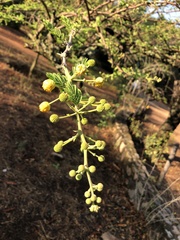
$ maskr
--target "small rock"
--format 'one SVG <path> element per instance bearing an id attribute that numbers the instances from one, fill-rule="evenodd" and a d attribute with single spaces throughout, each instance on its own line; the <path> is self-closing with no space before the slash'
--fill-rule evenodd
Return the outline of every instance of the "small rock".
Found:
<path id="1" fill-rule="evenodd" d="M 103 240 L 120 240 L 120 239 L 115 237 L 115 236 L 108 232 L 106 232 L 102 234 L 101 237 Z"/>

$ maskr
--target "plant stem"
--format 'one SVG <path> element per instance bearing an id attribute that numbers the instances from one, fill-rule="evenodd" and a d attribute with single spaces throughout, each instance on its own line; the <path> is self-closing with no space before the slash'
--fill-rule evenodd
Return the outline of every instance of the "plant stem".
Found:
<path id="1" fill-rule="evenodd" d="M 81 138 L 81 142 L 82 142 L 86 141 L 85 137 L 83 133 L 83 131 L 80 120 L 80 116 L 78 112 L 77 113 L 76 117 L 77 116 L 78 129 L 81 133 L 80 138 Z M 94 194 L 93 190 L 93 186 L 90 174 L 88 170 L 89 169 L 87 169 L 86 174 L 88 181 L 91 193 L 92 196 Z M 86 150 L 83 151 L 84 157 L 84 165 L 86 168 L 88 168 L 88 151 Z M 75 107 L 77 111 L 77 107 L 75 105 Z"/>
<path id="2" fill-rule="evenodd" d="M 56 98 L 56 99 L 50 102 L 49 104 L 53 104 L 55 102 L 59 100 L 59 98 Z"/>
<path id="3" fill-rule="evenodd" d="M 62 119 L 74 116 L 75 115 L 77 114 L 75 113 L 71 113 L 73 114 L 68 114 L 64 116 L 60 116 L 59 119 Z"/>

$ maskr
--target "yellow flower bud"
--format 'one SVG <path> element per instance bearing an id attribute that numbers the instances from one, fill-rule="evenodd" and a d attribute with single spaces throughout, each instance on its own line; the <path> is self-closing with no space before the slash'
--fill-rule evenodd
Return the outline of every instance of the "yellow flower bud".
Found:
<path id="1" fill-rule="evenodd" d="M 97 188 L 97 191 L 101 192 L 103 189 L 104 188 Z"/>
<path id="2" fill-rule="evenodd" d="M 45 80 L 44 79 L 42 86 L 42 88 L 45 90 L 43 91 L 50 92 L 55 88 L 55 84 L 53 80 L 49 79 Z"/>
<path id="3" fill-rule="evenodd" d="M 57 152 L 61 152 L 63 148 L 63 141 L 62 140 L 58 142 L 54 147 L 54 151 Z"/>
<path id="4" fill-rule="evenodd" d="M 96 167 L 93 165 L 92 164 L 89 168 L 89 172 L 94 173 L 96 171 Z"/>
<path id="5" fill-rule="evenodd" d="M 104 105 L 98 105 L 96 108 L 97 113 L 98 112 L 102 112 L 104 109 Z"/>
<path id="6" fill-rule="evenodd" d="M 105 159 L 106 158 L 102 155 L 100 155 L 99 157 L 98 155 L 98 160 L 99 162 L 103 162 Z"/>
<path id="7" fill-rule="evenodd" d="M 98 183 L 97 186 L 97 191 L 102 191 L 103 189 L 103 184 L 102 183 Z"/>
<path id="8" fill-rule="evenodd" d="M 97 197 L 96 201 L 97 203 L 101 203 L 102 201 L 101 197 Z"/>
<path id="9" fill-rule="evenodd" d="M 51 121 L 49 122 L 55 123 L 59 121 L 59 116 L 56 114 L 52 114 L 49 119 Z"/>
<path id="10" fill-rule="evenodd" d="M 102 77 L 97 77 L 95 81 L 95 87 L 102 87 L 104 80 Z"/>
<path id="11" fill-rule="evenodd" d="M 54 151 L 57 152 L 57 153 L 62 151 L 62 146 L 59 146 L 57 143 L 54 147 Z"/>
<path id="12" fill-rule="evenodd" d="M 100 99 L 100 103 L 103 104 L 107 103 L 106 102 L 106 99 Z"/>
<path id="13" fill-rule="evenodd" d="M 101 150 L 105 150 L 104 149 L 106 145 L 105 141 L 101 141 L 101 146 L 97 149 Z"/>
<path id="14" fill-rule="evenodd" d="M 82 175 L 81 174 L 77 174 L 75 177 L 76 180 L 79 181 L 82 179 Z"/>
<path id="15" fill-rule="evenodd" d="M 70 170 L 69 173 L 70 178 L 71 177 L 75 177 L 76 173 L 76 171 L 74 170 Z"/>
<path id="16" fill-rule="evenodd" d="M 89 198 L 87 198 L 85 202 L 86 202 L 87 205 L 90 205 L 91 203 L 91 199 Z"/>
<path id="17" fill-rule="evenodd" d="M 89 67 L 93 67 L 95 64 L 95 60 L 93 59 L 89 59 L 87 62 L 87 66 Z"/>
<path id="18" fill-rule="evenodd" d="M 59 99 L 61 102 L 65 102 L 67 100 L 68 96 L 68 94 L 64 92 L 63 92 L 59 95 Z"/>
<path id="19" fill-rule="evenodd" d="M 97 140 L 95 143 L 96 147 L 101 147 L 102 145 L 102 141 L 101 140 Z"/>
<path id="20" fill-rule="evenodd" d="M 78 64 L 75 69 L 75 73 L 78 75 L 79 75 L 83 74 L 86 70 L 86 66 L 83 64 Z"/>
<path id="21" fill-rule="evenodd" d="M 85 197 L 88 198 L 90 197 L 90 191 L 86 191 L 84 194 Z"/>
<path id="22" fill-rule="evenodd" d="M 98 212 L 98 211 L 100 207 L 97 205 L 93 204 L 94 205 L 90 205 L 92 206 L 88 209 L 92 212 Z"/>
<path id="23" fill-rule="evenodd" d="M 111 107 L 111 105 L 109 103 L 105 103 L 104 106 L 104 108 L 107 112 Z"/>
<path id="24" fill-rule="evenodd" d="M 92 203 L 93 202 L 97 199 L 97 196 L 94 194 L 93 194 L 90 199 L 91 199 Z"/>
<path id="25" fill-rule="evenodd" d="M 50 106 L 49 102 L 46 101 L 42 102 L 39 106 L 39 110 L 42 112 L 46 112 L 50 111 Z"/>
<path id="26" fill-rule="evenodd" d="M 88 123 L 88 119 L 86 118 L 82 118 L 81 122 L 84 126 L 85 125 Z"/>
<path id="27" fill-rule="evenodd" d="M 96 100 L 97 99 L 93 96 L 90 96 L 88 100 L 89 105 L 90 104 L 93 104 Z"/>
<path id="28" fill-rule="evenodd" d="M 79 165 L 78 168 L 78 172 L 83 172 L 85 169 L 84 165 Z"/>

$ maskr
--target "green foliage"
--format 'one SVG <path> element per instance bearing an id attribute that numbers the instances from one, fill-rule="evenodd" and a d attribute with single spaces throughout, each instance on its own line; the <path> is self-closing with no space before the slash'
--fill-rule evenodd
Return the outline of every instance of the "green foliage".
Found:
<path id="1" fill-rule="evenodd" d="M 167 143 L 169 139 L 170 133 L 166 132 L 164 132 L 164 133 L 160 135 L 157 133 L 151 134 L 153 135 L 148 135 L 145 139 L 145 143 L 144 141 L 145 147 L 145 153 L 148 158 L 150 158 L 152 163 L 157 164 L 158 164 L 158 161 L 164 159 L 163 154 L 167 149 Z"/>
<path id="2" fill-rule="evenodd" d="M 16 21 L 26 27 L 28 35 L 32 42 L 29 46 L 46 57 L 58 68 L 60 64 L 57 53 L 61 52 L 64 47 L 67 36 L 73 29 L 76 33 L 73 40 L 73 57 L 72 62 L 76 62 L 77 56 L 81 56 L 84 52 L 93 54 L 98 46 L 103 48 L 108 55 L 108 59 L 115 71 L 110 78 L 114 80 L 114 84 L 120 89 L 120 94 L 127 90 L 126 87 L 130 81 L 140 78 L 144 84 L 151 88 L 152 93 L 155 97 L 160 95 L 158 95 L 154 85 L 156 76 L 163 79 L 172 78 L 174 67 L 178 66 L 179 58 L 179 51 L 180 47 L 179 42 L 180 29 L 176 27 L 176 23 L 169 21 L 161 17 L 158 19 L 153 18 L 153 14 L 159 10 L 162 11 L 167 6 L 171 5 L 178 10 L 179 6 L 175 5 L 174 1 L 149 1 L 140 0 L 116 1 L 107 1 L 97 0 L 92 2 L 82 1 L 66 1 L 58 0 L 54 1 L 44 0 L 28 0 L 22 1 L 18 4 L 6 4 L 7 1 L 3 0 L 0 9 L 1 23 L 7 24 L 11 21 Z"/>
<path id="3" fill-rule="evenodd" d="M 158 90 L 155 86 L 155 83 L 158 83 L 162 81 L 162 79 L 156 76 L 151 76 L 150 73 L 144 73 L 141 69 L 137 68 L 131 68 L 133 67 L 126 68 L 122 67 L 122 70 L 120 76 L 126 80 L 127 82 L 128 80 L 128 84 L 126 87 L 126 91 L 131 91 L 133 92 L 132 86 L 133 82 L 138 81 L 138 83 L 140 87 L 140 89 L 137 94 L 139 94 L 142 92 L 145 94 L 151 93 L 152 96 L 157 99 L 158 97 L 159 99 L 163 96 L 161 96 L 159 91 Z"/>
<path id="4" fill-rule="evenodd" d="M 113 109 L 110 109 L 110 110 L 101 114 L 101 116 L 100 120 L 98 124 L 99 127 L 104 127 L 108 126 L 110 122 L 112 122 L 115 118 L 116 115 Z"/>
<path id="5" fill-rule="evenodd" d="M 129 128 L 132 134 L 135 138 L 140 140 L 141 139 L 143 138 L 142 127 L 142 122 L 139 120 L 134 119 L 136 118 L 131 118 L 130 120 L 130 124 Z"/>

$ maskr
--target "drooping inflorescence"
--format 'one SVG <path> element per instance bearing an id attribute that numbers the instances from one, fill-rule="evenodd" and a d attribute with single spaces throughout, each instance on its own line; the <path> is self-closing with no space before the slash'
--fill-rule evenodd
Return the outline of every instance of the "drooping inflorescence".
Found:
<path id="1" fill-rule="evenodd" d="M 62 104 L 67 104 L 70 112 L 68 114 L 61 116 L 55 113 L 51 114 L 49 120 L 53 123 L 57 123 L 61 119 L 67 118 L 75 116 L 76 118 L 77 128 L 78 129 L 74 130 L 75 134 L 66 140 L 60 140 L 55 144 L 54 149 L 55 152 L 61 152 L 65 145 L 72 143 L 79 139 L 80 145 L 79 150 L 83 153 L 84 161 L 75 169 L 69 170 L 69 176 L 76 179 L 78 181 L 80 181 L 84 175 L 86 176 L 89 184 L 89 188 L 84 194 L 86 199 L 85 201 L 87 205 L 90 205 L 89 209 L 93 212 L 97 212 L 100 207 L 99 206 L 102 200 L 101 197 L 97 196 L 98 192 L 102 191 L 103 187 L 103 183 L 93 183 L 91 178 L 95 171 L 96 171 L 96 167 L 94 165 L 90 165 L 88 157 L 90 153 L 94 157 L 100 162 L 103 162 L 105 159 L 104 155 L 96 153 L 96 150 L 104 150 L 106 143 L 102 140 L 97 140 L 93 139 L 85 134 L 83 127 L 84 125 L 88 124 L 88 118 L 85 116 L 94 112 L 98 112 L 107 111 L 110 109 L 111 105 L 104 99 L 97 100 L 95 96 L 83 96 L 81 89 L 77 87 L 77 82 L 87 82 L 94 83 L 94 86 L 98 87 L 102 85 L 104 81 L 102 77 L 95 78 L 90 80 L 86 80 L 83 76 L 87 69 L 95 64 L 95 62 L 92 58 L 91 60 L 85 59 L 75 65 L 70 72 L 66 65 L 62 65 L 63 73 L 47 73 L 48 79 L 45 80 L 42 85 L 43 89 L 47 92 L 51 92 L 55 88 L 59 88 L 59 96 L 54 100 L 50 102 L 44 101 L 39 106 L 39 110 L 42 112 L 49 112 L 53 103 L 58 101 Z M 67 54 L 61 54 L 63 57 Z"/>

